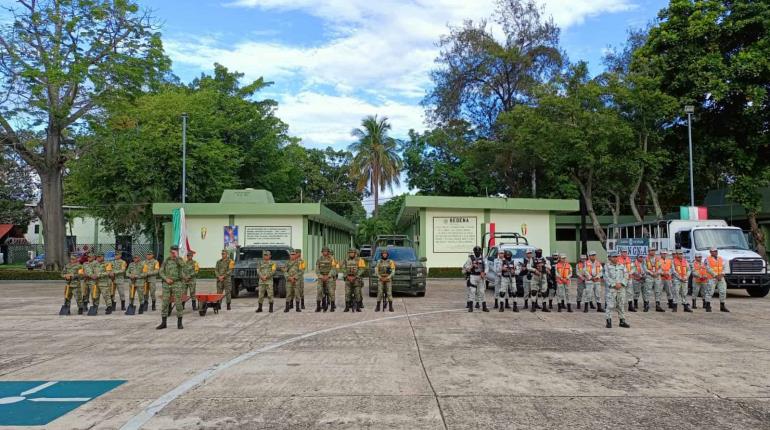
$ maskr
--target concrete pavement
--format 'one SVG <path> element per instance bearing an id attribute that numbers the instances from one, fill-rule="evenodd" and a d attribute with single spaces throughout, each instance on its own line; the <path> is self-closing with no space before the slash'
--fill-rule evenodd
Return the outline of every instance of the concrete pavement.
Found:
<path id="1" fill-rule="evenodd" d="M 605 329 L 603 313 L 465 312 L 463 280 L 431 280 L 425 298 L 396 297 L 393 313 L 373 313 L 374 301 L 365 295 L 366 309 L 361 313 L 315 313 L 315 287 L 306 286 L 306 311 L 283 313 L 283 299 L 276 299 L 276 313 L 255 314 L 256 298 L 249 294 L 233 301 L 233 311 L 202 317 L 187 308 L 184 330 L 178 330 L 172 317 L 167 331 L 155 331 L 160 311 L 129 317 L 122 314 L 58 317 L 63 287 L 55 282 L 0 282 L 0 381 L 96 379 L 123 379 L 128 382 L 45 426 L 52 429 L 114 429 L 134 422 L 145 409 L 167 393 L 208 371 L 206 380 L 182 390 L 140 427 L 145 429 L 298 428 L 444 429 L 487 428 L 715 428 L 770 428 L 770 298 L 750 299 L 743 291 L 729 292 L 728 305 L 733 313 L 631 313 L 631 329 Z M 214 290 L 211 281 L 199 281 L 200 291 Z M 337 305 L 343 305 L 342 282 L 338 283 Z"/>

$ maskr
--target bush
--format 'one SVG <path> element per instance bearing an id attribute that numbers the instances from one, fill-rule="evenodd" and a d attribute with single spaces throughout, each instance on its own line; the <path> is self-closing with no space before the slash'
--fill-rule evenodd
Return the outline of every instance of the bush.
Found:
<path id="1" fill-rule="evenodd" d="M 430 268 L 428 272 L 428 278 L 464 278 L 464 274 L 462 273 L 462 269 L 458 267 L 446 267 L 442 268 Z"/>
<path id="2" fill-rule="evenodd" d="M 53 271 L 33 270 L 31 271 L 26 269 L 8 268 L 6 269 L 0 269 L 0 280 L 62 280 L 60 272 Z"/>

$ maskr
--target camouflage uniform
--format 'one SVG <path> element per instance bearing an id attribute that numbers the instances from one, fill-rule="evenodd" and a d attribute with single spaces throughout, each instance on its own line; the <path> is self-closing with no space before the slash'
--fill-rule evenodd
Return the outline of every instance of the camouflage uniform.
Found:
<path id="1" fill-rule="evenodd" d="M 187 279 L 184 283 L 185 289 L 192 302 L 193 310 L 196 310 L 197 307 L 196 302 L 196 283 L 197 275 L 200 271 L 200 267 L 197 261 L 195 261 L 188 253 L 188 257 L 185 261 L 186 267 L 186 272 Z"/>
<path id="2" fill-rule="evenodd" d="M 361 291 L 363 284 L 362 278 L 366 271 L 366 264 L 364 260 L 358 257 L 358 251 L 352 248 L 349 253 L 355 253 L 353 257 L 348 256 L 344 264 L 345 276 L 345 296 L 346 306 L 344 311 L 347 312 L 352 308 L 354 312 L 359 311 L 358 304 L 362 299 Z"/>
<path id="3" fill-rule="evenodd" d="M 115 291 L 117 291 L 121 301 L 121 309 L 125 311 L 125 294 L 123 282 L 125 279 L 125 274 L 127 267 L 126 263 L 119 254 L 118 254 L 109 267 L 114 276 L 111 280 L 112 287 L 111 290 L 111 298 L 113 302 L 113 307 L 115 307 Z"/>
<path id="4" fill-rule="evenodd" d="M 297 312 L 301 312 L 301 280 L 304 275 L 304 261 L 299 258 L 292 258 L 287 262 L 285 275 L 286 277 L 286 282 L 287 292 L 285 313 L 289 310 L 292 302 L 295 302 L 296 310 Z M 296 255 L 298 251 L 294 250 L 293 254 Z"/>
<path id="5" fill-rule="evenodd" d="M 273 280 L 276 270 L 276 265 L 273 261 L 264 259 L 257 264 L 257 272 L 259 279 L 258 301 L 259 307 L 257 312 L 260 312 L 261 310 L 265 295 L 267 295 L 271 313 L 273 310 L 273 298 L 274 294 L 273 285 Z M 269 252 L 265 251 L 263 255 L 270 256 Z"/>
<path id="6" fill-rule="evenodd" d="M 378 261 L 375 267 L 375 275 L 378 280 L 377 306 L 375 311 L 379 310 L 380 302 L 383 302 L 383 306 L 382 311 L 385 311 L 384 301 L 387 299 L 390 312 L 393 312 L 392 303 L 392 279 L 396 271 L 396 267 L 394 262 L 388 258 L 381 258 Z"/>
<path id="7" fill-rule="evenodd" d="M 689 312 L 689 305 L 687 301 L 688 283 L 689 277 L 691 273 L 691 269 L 688 261 L 678 252 L 678 256 L 674 260 L 674 269 L 673 290 L 674 300 L 673 311 L 677 311 L 677 306 L 680 304 L 685 312 Z"/>
<path id="8" fill-rule="evenodd" d="M 533 274 L 530 270 L 532 266 L 533 257 L 531 257 L 531 252 L 527 252 L 527 255 L 523 261 L 521 268 L 523 293 L 524 303 L 524 309 L 527 309 L 530 296 L 531 282 Z"/>
<path id="9" fill-rule="evenodd" d="M 157 277 L 160 269 L 160 263 L 153 257 L 144 261 L 144 266 L 143 270 L 145 275 L 145 291 L 146 295 L 145 300 L 145 306 L 148 300 L 152 300 L 152 310 L 155 310 Z"/>
<path id="10" fill-rule="evenodd" d="M 625 312 L 624 307 L 625 301 L 625 288 L 628 284 L 629 279 L 626 265 L 611 260 L 604 266 L 604 279 L 606 284 L 605 295 L 605 315 L 607 327 L 611 329 L 611 319 L 613 311 L 617 311 L 620 321 L 620 327 L 629 327 L 625 320 Z M 617 283 L 622 286 L 617 288 Z M 616 257 L 616 253 L 610 255 Z"/>
<path id="11" fill-rule="evenodd" d="M 621 254 L 617 260 L 618 264 L 622 264 L 626 269 L 626 273 L 629 278 L 627 283 L 624 288 L 624 293 L 625 301 L 624 305 L 626 312 L 633 310 L 633 304 L 632 300 L 633 294 L 633 282 L 630 277 L 633 270 L 633 264 L 629 256 Z"/>
<path id="12" fill-rule="evenodd" d="M 593 308 L 594 300 L 596 303 L 597 311 L 601 312 L 601 286 L 603 274 L 603 267 L 600 261 L 594 258 L 593 260 L 590 259 L 586 261 L 585 268 L 583 274 L 586 286 L 583 295 L 583 300 L 584 312 L 588 312 L 589 307 Z M 595 257 L 596 253 L 591 251 L 590 255 Z"/>
<path id="13" fill-rule="evenodd" d="M 644 308 L 645 313 L 649 310 L 649 303 L 653 293 L 659 289 L 658 285 L 660 282 L 659 275 L 660 265 L 660 261 L 655 255 L 648 255 L 644 261 L 644 267 L 645 279 L 643 292 Z M 656 301 L 660 302 L 656 292 Z"/>
<path id="14" fill-rule="evenodd" d="M 584 275 L 586 262 L 587 258 L 584 254 L 580 256 L 580 261 L 576 263 L 575 270 L 575 274 L 577 278 L 577 284 L 576 303 L 578 308 L 580 308 L 586 286 Z"/>
<path id="15" fill-rule="evenodd" d="M 702 294 L 703 298 L 703 304 L 705 310 L 706 296 L 709 289 L 709 279 L 710 275 L 708 272 L 707 264 L 697 257 L 693 264 L 692 271 L 693 276 L 692 289 L 692 309 L 697 309 L 696 300 L 699 294 Z"/>
<path id="16" fill-rule="evenodd" d="M 633 300 L 634 306 L 634 310 L 635 312 L 643 288 L 645 283 L 645 277 L 646 275 L 644 267 L 644 260 L 640 261 L 637 259 L 633 262 L 632 266 L 630 283 L 633 285 L 633 288 L 628 290 L 632 293 L 632 297 L 626 297 L 627 300 Z"/>
<path id="17" fill-rule="evenodd" d="M 129 304 L 134 306 L 134 299 L 138 294 L 138 302 L 140 306 L 139 313 L 143 313 L 144 308 L 140 305 L 145 301 L 144 292 L 144 277 L 145 279 L 144 264 L 142 261 L 130 262 L 126 271 L 129 282 Z"/>
<path id="18" fill-rule="evenodd" d="M 331 255 L 321 255 L 317 260 L 315 268 L 317 276 L 317 307 L 316 312 L 320 311 L 323 306 L 324 312 L 328 306 L 327 302 L 322 304 L 325 293 L 328 294 L 329 301 L 333 305 L 335 298 L 336 283 L 333 277 L 336 273 L 335 268 L 336 262 Z M 323 276 L 327 276 L 326 280 L 321 279 Z"/>
<path id="19" fill-rule="evenodd" d="M 665 292 L 670 306 L 673 301 L 672 287 L 673 269 L 673 263 L 672 259 L 663 257 L 660 261 L 659 271 L 660 281 L 656 286 L 655 295 L 656 302 L 660 302 L 664 291 Z M 667 254 L 663 254 L 664 257 Z"/>
<path id="20" fill-rule="evenodd" d="M 724 277 L 725 272 L 724 270 L 725 264 L 723 258 L 717 255 L 716 257 L 712 256 L 708 257 L 705 264 L 710 278 L 707 291 L 704 297 L 707 307 L 707 311 L 711 312 L 711 298 L 716 288 L 718 293 L 720 304 L 720 310 L 723 312 L 729 312 L 725 305 L 726 297 L 726 292 L 727 286 Z M 712 248 L 711 250 L 712 254 L 716 249 Z"/>
<path id="21" fill-rule="evenodd" d="M 184 279 L 186 276 L 186 263 L 179 257 L 170 257 L 165 259 L 162 266 L 159 271 L 159 275 L 163 283 L 162 288 L 162 317 L 168 317 L 170 313 L 170 299 L 172 294 L 174 297 L 174 305 L 176 312 L 177 319 L 182 319 L 184 310 L 182 306 L 182 296 L 185 290 Z M 171 284 L 167 283 L 167 279 L 172 280 Z"/>
<path id="22" fill-rule="evenodd" d="M 225 277 L 221 281 L 217 278 L 216 285 L 218 294 L 222 294 L 224 291 L 226 304 L 231 305 L 232 295 L 231 297 L 232 292 L 231 275 L 235 265 L 235 261 L 231 259 L 228 254 L 228 256 L 217 261 L 215 268 L 215 274 L 217 277 L 222 276 Z"/>
<path id="23" fill-rule="evenodd" d="M 107 307 L 107 314 L 111 313 L 112 307 L 112 302 L 109 289 L 108 274 L 106 270 L 106 263 L 96 261 L 86 264 L 84 270 L 86 275 L 92 278 L 92 305 L 98 310 L 99 298 L 102 296 Z M 97 277 L 94 281 L 93 277 Z"/>
<path id="24" fill-rule="evenodd" d="M 548 262 L 546 258 L 536 256 L 528 262 L 528 270 L 532 276 L 530 282 L 530 294 L 532 301 L 532 306 L 531 311 L 534 312 L 538 307 L 538 298 L 542 298 L 542 308 L 544 312 L 549 312 L 546 302 L 546 298 L 548 293 L 548 282 L 547 278 L 548 274 Z"/>
<path id="25" fill-rule="evenodd" d="M 298 285 L 298 289 L 295 290 L 295 295 L 297 301 L 298 299 L 301 303 L 301 308 L 305 310 L 304 297 L 304 273 L 308 264 L 302 259 L 301 254 L 301 250 L 295 250 L 298 255 L 298 259 L 301 272 L 301 276 L 300 276 Z"/>
<path id="26" fill-rule="evenodd" d="M 75 297 L 76 303 L 78 307 L 78 313 L 81 314 L 83 310 L 82 305 L 82 294 L 80 284 L 83 271 L 82 265 L 75 259 L 67 264 L 62 271 L 62 276 L 65 280 L 66 284 L 65 289 L 65 306 L 69 309 L 73 294 Z"/>
<path id="27" fill-rule="evenodd" d="M 469 283 L 467 289 L 466 305 L 472 313 L 474 302 L 477 307 L 482 303 L 486 312 L 486 304 L 485 300 L 487 263 L 480 251 L 480 247 L 474 249 L 474 254 L 470 254 L 463 267 L 463 272 L 469 276 Z M 475 255 L 476 251 L 480 254 Z"/>
<path id="28" fill-rule="evenodd" d="M 571 286 L 571 280 L 573 273 L 572 267 L 566 259 L 566 256 L 560 256 L 560 260 L 556 265 L 554 272 L 556 276 L 557 289 L 558 309 L 559 312 L 566 308 L 568 312 L 572 312 L 571 304 L 569 301 L 569 295 L 568 291 Z"/>
<path id="29" fill-rule="evenodd" d="M 516 299 L 516 280 L 515 276 L 518 268 L 516 263 L 511 259 L 508 258 L 508 254 L 503 253 L 503 259 L 498 260 L 498 261 L 494 268 L 500 286 L 498 294 L 500 299 L 499 311 L 504 312 L 509 298 L 513 301 L 512 308 L 513 312 L 518 312 L 518 309 Z"/>

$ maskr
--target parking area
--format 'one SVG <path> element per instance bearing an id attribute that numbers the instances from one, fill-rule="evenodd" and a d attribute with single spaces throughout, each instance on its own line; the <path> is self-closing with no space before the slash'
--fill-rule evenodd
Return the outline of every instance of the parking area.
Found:
<path id="1" fill-rule="evenodd" d="M 728 292 L 729 313 L 635 313 L 628 316 L 632 329 L 605 329 L 603 313 L 466 312 L 464 280 L 429 280 L 427 297 L 396 297 L 393 313 L 373 313 L 374 301 L 365 294 L 363 313 L 315 313 L 313 284 L 306 286 L 306 311 L 283 313 L 283 299 L 277 299 L 276 313 L 255 314 L 256 298 L 251 294 L 233 301 L 233 310 L 201 317 L 187 306 L 184 329 L 155 330 L 160 311 L 140 315 L 58 316 L 63 287 L 57 282 L 0 282 L 0 420 L 18 412 L 12 405 L 63 404 L 52 397 L 82 399 L 77 404 L 43 426 L 48 429 L 176 429 L 267 428 L 271 429 L 352 428 L 464 429 L 469 428 L 683 428 L 768 429 L 770 413 L 770 297 L 754 300 L 741 291 Z M 66 381 L 99 381 L 110 386 L 92 394 L 71 394 L 65 389 L 39 397 Z M 213 291 L 213 282 L 199 281 L 200 291 Z M 20 397 L 11 390 L 40 390 Z M 342 282 L 338 283 L 337 302 L 342 303 Z"/>

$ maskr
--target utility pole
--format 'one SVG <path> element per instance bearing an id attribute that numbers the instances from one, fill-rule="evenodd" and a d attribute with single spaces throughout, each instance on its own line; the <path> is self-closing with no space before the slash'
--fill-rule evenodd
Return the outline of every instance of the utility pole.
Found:
<path id="1" fill-rule="evenodd" d="M 694 189 L 693 166 L 693 155 L 692 132 L 691 124 L 692 122 L 692 115 L 694 112 L 694 105 L 687 105 L 683 108 L 688 117 L 688 129 L 689 151 L 689 169 L 690 191 L 690 206 L 695 206 Z"/>
<path id="2" fill-rule="evenodd" d="M 183 123 L 182 132 L 182 186 L 182 197 L 181 199 L 183 205 L 186 201 L 186 134 L 187 120 L 188 116 L 187 113 L 182 113 L 182 119 Z"/>

